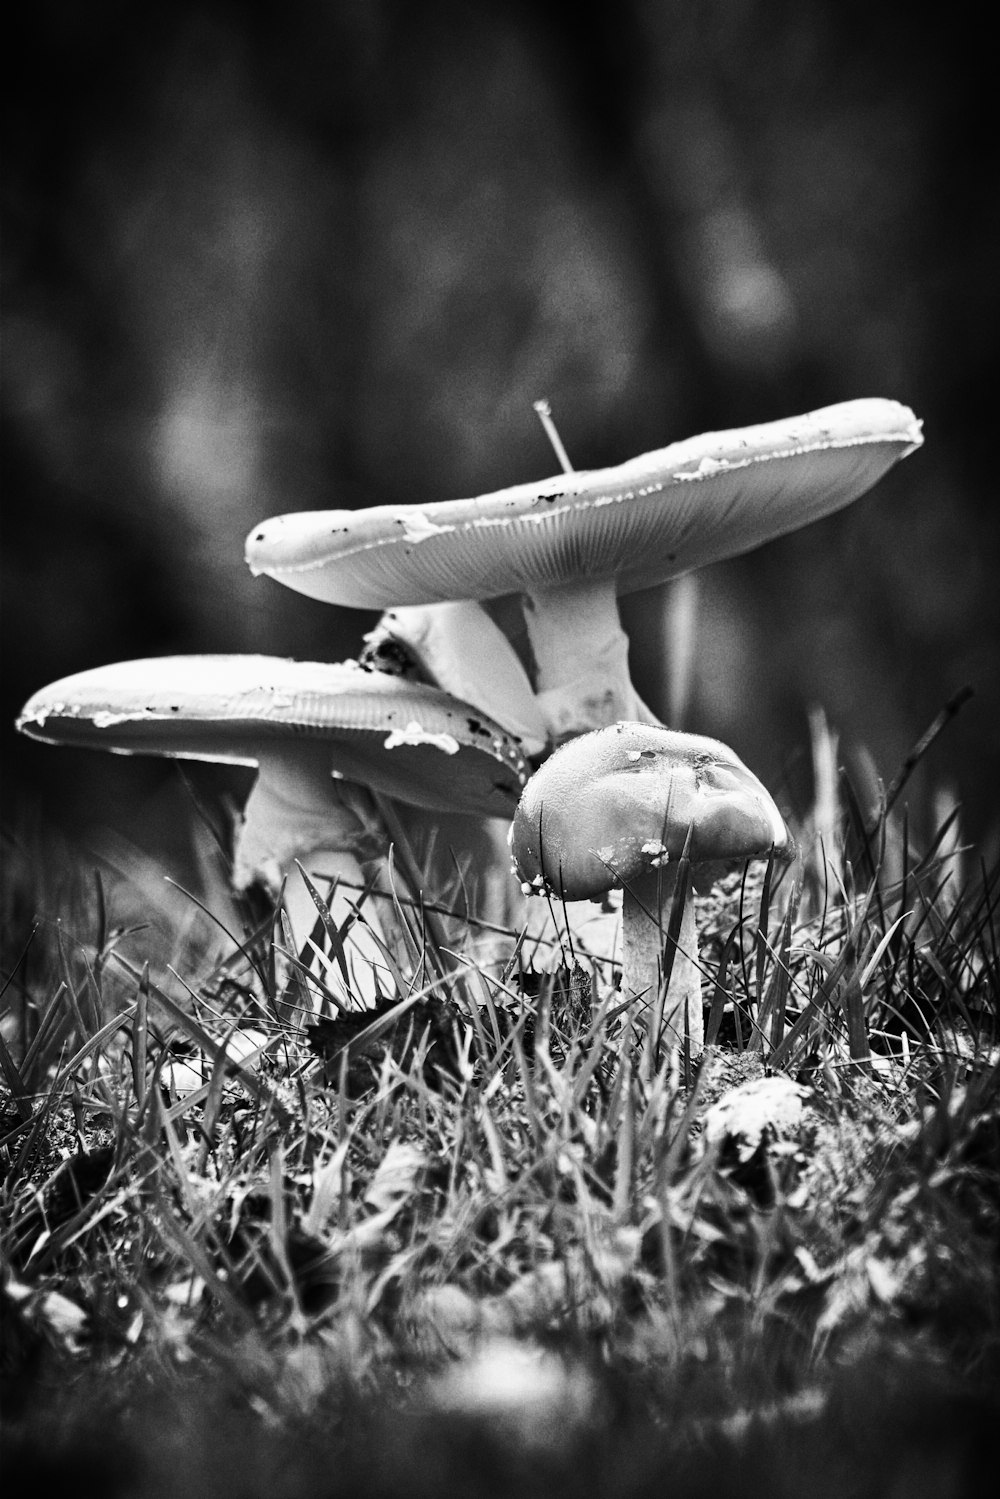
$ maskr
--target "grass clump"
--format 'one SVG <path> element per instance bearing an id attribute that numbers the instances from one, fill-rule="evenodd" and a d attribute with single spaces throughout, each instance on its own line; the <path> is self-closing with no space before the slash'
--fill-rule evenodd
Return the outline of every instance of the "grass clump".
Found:
<path id="1" fill-rule="evenodd" d="M 802 823 L 798 864 L 721 883 L 698 899 L 708 1044 L 701 1058 L 662 1053 L 643 1012 L 623 1006 L 610 963 L 578 964 L 568 938 L 563 969 L 534 973 L 524 948 L 505 974 L 472 965 L 419 905 L 400 899 L 409 959 L 387 955 L 399 989 L 370 1012 L 334 1006 L 313 953 L 289 954 L 273 911 L 222 938 L 200 912 L 180 962 L 155 964 L 113 906 L 128 893 L 88 883 L 69 926 L 40 922 L 28 948 L 12 943 L 0 1032 L 5 1464 L 11 1493 L 47 1478 L 105 1494 L 686 1494 L 976 1494 L 995 1459 L 1000 1337 L 1000 1238 L 996 874 L 957 850 L 950 823 L 917 849 L 897 805 L 866 815 L 844 782 L 834 824 Z M 713 1109 L 765 1076 L 794 1084 L 794 1122 L 721 1132 Z M 337 963 L 342 940 L 319 894 L 318 940 Z M 355 919 L 363 920 L 372 891 L 358 893 Z"/>

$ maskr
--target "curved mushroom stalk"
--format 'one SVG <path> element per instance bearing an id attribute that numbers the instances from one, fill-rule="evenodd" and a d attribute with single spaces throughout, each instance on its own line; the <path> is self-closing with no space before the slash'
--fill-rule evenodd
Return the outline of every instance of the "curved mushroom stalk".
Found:
<path id="1" fill-rule="evenodd" d="M 395 607 L 386 611 L 373 632 L 365 637 L 372 663 L 378 665 L 380 651 L 400 644 L 411 657 L 419 679 L 436 686 L 478 708 L 519 739 L 527 756 L 539 755 L 546 748 L 546 725 L 527 674 L 506 636 L 477 601 L 461 600 L 434 604 Z"/>
<path id="2" fill-rule="evenodd" d="M 622 933 L 624 986 L 626 999 L 641 1000 L 647 1006 L 660 1040 L 669 1047 L 682 1048 L 686 1038 L 693 1055 L 704 1047 L 704 1024 L 694 900 L 689 878 L 666 993 L 662 993 L 668 922 L 681 865 L 675 860 L 632 879 L 624 891 L 622 907 Z"/>

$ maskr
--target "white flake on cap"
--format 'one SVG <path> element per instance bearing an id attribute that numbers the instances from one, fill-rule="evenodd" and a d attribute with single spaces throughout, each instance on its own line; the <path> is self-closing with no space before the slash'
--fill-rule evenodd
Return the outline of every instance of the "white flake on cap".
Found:
<path id="1" fill-rule="evenodd" d="M 90 720 L 96 729 L 106 729 L 135 719 L 137 715 L 133 713 L 102 711 L 98 710 L 90 716 Z M 77 705 L 68 710 L 72 716 L 79 716 L 81 710 Z"/>
<path id="2" fill-rule="evenodd" d="M 404 745 L 416 746 L 423 744 L 433 745 L 450 755 L 458 753 L 460 746 L 458 740 L 452 735 L 446 732 L 435 732 L 427 730 L 416 720 L 411 720 L 405 727 L 392 730 L 384 741 L 384 748 L 388 750 Z M 500 748 L 500 741 L 494 741 L 495 748 Z"/>
<path id="3" fill-rule="evenodd" d="M 436 536 L 453 529 L 453 527 L 435 524 L 422 509 L 415 509 L 403 519 L 403 539 L 408 542 L 418 543 L 427 539 L 432 536 Z"/>

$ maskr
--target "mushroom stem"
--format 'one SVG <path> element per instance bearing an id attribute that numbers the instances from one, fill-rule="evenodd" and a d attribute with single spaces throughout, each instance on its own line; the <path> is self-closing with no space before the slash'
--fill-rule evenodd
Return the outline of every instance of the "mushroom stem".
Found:
<path id="1" fill-rule="evenodd" d="M 667 1046 L 681 1048 L 687 1035 L 692 1055 L 701 1051 L 704 1044 L 704 1025 L 693 892 L 689 880 L 666 994 L 661 996 L 665 942 L 679 865 L 672 861 L 630 880 L 624 890 L 622 910 L 623 988 L 626 999 L 643 999 L 649 1008 L 650 1030 L 655 1044 L 658 1032 Z"/>
<path id="2" fill-rule="evenodd" d="M 599 728 L 619 720 L 645 720 L 649 712 L 640 701 L 631 682 L 628 665 L 628 638 L 620 622 L 615 578 L 579 582 L 546 589 L 535 588 L 525 598 L 525 618 L 536 669 L 536 694 L 549 734 L 556 744 L 595 728 Z"/>
<path id="3" fill-rule="evenodd" d="M 373 828 L 365 826 L 357 812 L 349 806 L 330 771 L 329 754 L 318 742 L 314 753 L 304 758 L 301 743 L 293 749 L 268 748 L 260 753 L 258 777 L 248 797 L 234 858 L 234 881 L 240 889 L 257 879 L 276 892 L 283 875 L 297 859 L 315 850 L 357 853 L 370 847 Z"/>
<path id="4" fill-rule="evenodd" d="M 365 822 L 330 774 L 328 750 L 317 744 L 315 753 L 305 758 L 300 744 L 293 750 L 271 749 L 261 753 L 258 777 L 248 798 L 234 856 L 234 884 L 241 890 L 258 879 L 275 895 L 285 879 L 283 902 L 297 955 L 304 949 L 318 918 L 316 906 L 294 862 L 299 860 L 328 904 L 332 920 L 339 927 L 349 918 L 357 893 L 325 888 L 338 877 L 355 885 L 366 883 L 363 862 L 379 851 L 379 834 L 373 822 Z M 345 955 L 352 978 L 351 995 L 370 1006 L 380 997 L 374 967 L 383 993 L 392 988 L 384 954 L 374 937 L 386 941 L 384 930 L 373 907 L 364 912 L 368 926 L 355 920 L 345 942 Z M 344 988 L 338 964 L 333 963 L 323 980 L 338 993 Z"/>
<path id="5" fill-rule="evenodd" d="M 388 942 L 383 925 L 372 902 L 364 906 L 364 920 L 353 920 L 344 940 L 343 953 L 350 980 L 346 986 L 338 957 L 324 952 L 318 956 L 313 952 L 301 960 L 315 971 L 319 971 L 326 986 L 350 1008 L 370 1008 L 395 987 L 384 952 L 375 937 Z M 366 885 L 366 868 L 352 852 L 322 848 L 303 853 L 299 861 L 328 907 L 332 921 L 339 929 L 352 916 L 359 893 L 358 888 L 342 888 L 340 881 L 351 887 Z M 301 954 L 319 919 L 318 910 L 296 866 L 287 872 L 282 905 L 291 927 L 296 955 Z"/>

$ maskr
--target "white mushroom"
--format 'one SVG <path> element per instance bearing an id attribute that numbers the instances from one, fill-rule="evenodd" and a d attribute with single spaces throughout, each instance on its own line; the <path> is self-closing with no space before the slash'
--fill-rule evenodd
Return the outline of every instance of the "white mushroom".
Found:
<path id="1" fill-rule="evenodd" d="M 686 847 L 691 864 L 734 865 L 771 852 L 787 855 L 791 844 L 783 819 L 764 786 L 728 747 L 718 741 L 637 722 L 623 722 L 581 736 L 557 749 L 526 784 L 512 824 L 510 852 L 526 893 L 552 892 L 569 900 L 598 898 L 615 885 L 623 886 L 623 989 L 626 997 L 657 1007 L 663 985 L 665 941 L 681 857 Z M 689 883 L 681 893 L 682 915 L 662 1010 L 663 1033 L 670 1045 L 681 1046 L 686 1036 L 693 1051 L 703 1047 L 704 1029 L 693 894 Z"/>
<path id="2" fill-rule="evenodd" d="M 274 893 L 285 878 L 285 903 L 297 946 L 304 944 L 317 918 L 314 904 L 294 865 L 298 859 L 320 879 L 340 878 L 355 887 L 364 884 L 365 868 L 384 851 L 384 836 L 365 788 L 431 811 L 461 809 L 483 816 L 510 815 L 526 772 L 519 745 L 496 724 L 464 702 L 436 688 L 365 669 L 354 662 L 336 664 L 301 662 L 263 656 L 214 655 L 157 658 L 117 663 L 68 677 L 35 694 L 24 708 L 17 726 L 32 737 L 60 744 L 257 766 L 258 776 L 249 797 L 234 857 L 234 881 L 242 889 L 259 879 Z M 380 946 L 356 923 L 351 934 L 356 976 L 368 999 L 375 997 L 370 964 L 383 967 L 382 988 L 389 987 Z M 358 892 L 354 889 L 333 899 L 332 916 L 341 924 Z M 379 937 L 378 918 L 368 909 L 365 917 Z"/>
<path id="3" fill-rule="evenodd" d="M 618 616 L 617 597 L 752 549 L 841 508 L 867 491 L 893 464 L 922 443 L 920 424 L 908 408 L 890 400 L 864 398 L 777 422 L 695 437 L 604 470 L 571 472 L 471 499 L 353 511 L 316 511 L 275 517 L 256 526 L 246 542 L 249 567 L 312 597 L 347 606 L 383 609 L 523 594 L 538 701 L 549 737 L 554 743 L 621 718 L 651 718 L 635 694 L 628 672 L 628 643 Z"/>

